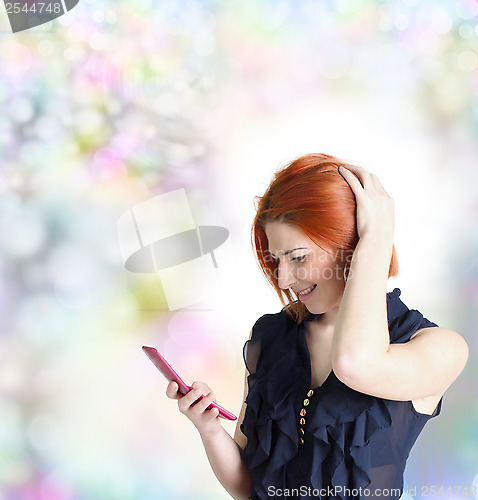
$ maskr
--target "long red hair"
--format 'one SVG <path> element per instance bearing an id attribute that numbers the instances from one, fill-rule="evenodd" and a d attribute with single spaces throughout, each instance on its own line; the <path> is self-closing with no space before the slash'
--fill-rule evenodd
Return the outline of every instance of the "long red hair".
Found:
<path id="1" fill-rule="evenodd" d="M 268 255 L 268 240 L 264 229 L 268 222 L 281 222 L 290 224 L 299 229 L 320 247 L 326 251 L 332 251 L 345 257 L 340 257 L 344 265 L 349 261 L 358 242 L 356 222 L 356 204 L 354 195 L 349 185 L 337 170 L 341 166 L 345 167 L 350 164 L 332 156 L 324 154 L 309 154 L 296 159 L 285 167 L 276 172 L 271 183 L 263 196 L 256 196 L 256 213 L 251 232 L 252 244 L 260 267 L 266 278 L 272 285 L 289 314 L 301 321 L 307 316 L 308 312 L 304 304 L 294 298 L 289 289 L 283 290 L 278 286 L 277 271 L 278 264 Z M 388 277 L 397 276 L 399 268 L 396 251 L 393 245 Z"/>

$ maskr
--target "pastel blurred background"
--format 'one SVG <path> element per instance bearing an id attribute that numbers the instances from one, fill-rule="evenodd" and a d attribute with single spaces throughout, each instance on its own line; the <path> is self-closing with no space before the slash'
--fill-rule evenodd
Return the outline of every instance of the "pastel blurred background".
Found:
<path id="1" fill-rule="evenodd" d="M 478 231 L 478 5 L 475 0 L 346 1 L 342 0 L 83 1 L 60 19 L 13 35 L 2 4 L 0 19 L 0 500 L 205 500 L 230 498 L 212 474 L 197 431 L 165 395 L 166 382 L 140 350 L 142 345 L 157 346 L 188 383 L 202 379 L 213 388 L 219 403 L 237 415 L 241 407 L 244 375 L 242 348 L 257 317 L 282 308 L 254 261 L 249 238 L 255 195 L 262 194 L 277 167 L 309 151 L 336 155 L 376 172 L 396 204 L 396 247 L 400 264 L 400 276 L 389 281 L 389 289 L 401 287 L 403 302 L 437 323 L 462 333 L 470 348 L 470 359 L 462 375 L 445 394 L 441 415 L 427 424 L 408 460 L 403 497 L 478 498 L 478 431 L 477 376 Z M 158 275 L 125 270 L 117 233 L 117 221 L 124 212 L 153 197 L 184 188 L 196 225 L 224 227 L 229 233 L 214 280 L 202 284 L 208 295 L 197 303 L 170 311 Z M 235 423 L 224 422 L 224 427 L 233 435 Z M 181 291 L 181 279 L 171 285 Z"/>

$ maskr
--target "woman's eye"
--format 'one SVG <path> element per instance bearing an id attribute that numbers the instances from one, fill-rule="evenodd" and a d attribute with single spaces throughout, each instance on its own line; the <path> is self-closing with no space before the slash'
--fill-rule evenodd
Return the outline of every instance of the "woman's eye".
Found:
<path id="1" fill-rule="evenodd" d="M 291 259 L 292 261 L 301 262 L 305 260 L 307 256 L 305 255 L 301 256 L 295 257 Z"/>

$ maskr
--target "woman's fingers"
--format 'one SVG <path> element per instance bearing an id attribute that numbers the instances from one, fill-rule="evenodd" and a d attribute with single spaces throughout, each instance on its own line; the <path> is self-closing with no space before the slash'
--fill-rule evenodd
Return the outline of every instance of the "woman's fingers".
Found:
<path id="1" fill-rule="evenodd" d="M 214 394 L 211 392 L 203 396 L 203 393 L 200 389 L 196 388 L 190 391 L 183 397 L 178 401 L 178 405 L 181 412 L 185 413 L 190 410 L 191 410 L 193 414 L 198 415 L 202 414 L 211 403 L 214 399 Z"/>
<path id="2" fill-rule="evenodd" d="M 360 194 L 361 190 L 369 189 L 374 187 L 374 182 L 372 178 L 373 175 L 364 168 L 350 165 L 347 165 L 347 167 L 340 167 L 339 171 L 351 187 L 355 194 Z"/>
<path id="3" fill-rule="evenodd" d="M 192 406 L 192 412 L 196 414 L 197 415 L 201 415 L 210 405 L 213 400 L 214 394 L 210 393 L 206 395 Z"/>
<path id="4" fill-rule="evenodd" d="M 352 170 L 344 167 L 339 167 L 339 172 L 343 177 L 349 185 L 353 192 L 356 196 L 360 196 L 360 194 L 364 189 L 363 181 L 358 179 L 354 174 Z"/>
<path id="5" fill-rule="evenodd" d="M 387 191 L 385 189 L 379 179 L 377 175 L 373 174 L 372 175 L 372 179 L 375 187 L 378 192 L 382 192 L 388 195 Z"/>
<path id="6" fill-rule="evenodd" d="M 216 420 L 220 411 L 216 408 L 207 409 L 215 399 L 214 393 L 211 390 L 208 385 L 202 382 L 196 381 L 192 384 L 191 389 L 184 395 L 178 392 L 179 387 L 177 383 L 173 381 L 168 384 L 166 393 L 169 398 L 178 400 L 178 410 L 190 419 L 200 432 L 217 432 L 221 425 Z"/>
<path id="7" fill-rule="evenodd" d="M 369 172 L 365 168 L 349 165 L 346 167 L 340 167 L 339 172 L 349 184 L 355 195 L 359 196 L 366 190 L 385 194 L 389 196 L 379 179 L 377 175 Z M 357 176 L 360 180 L 360 183 L 357 178 Z M 353 173 L 357 175 L 356 178 Z"/>
<path id="8" fill-rule="evenodd" d="M 186 395 L 182 396 L 178 399 L 178 405 L 179 411 L 187 417 L 195 426 L 202 435 L 215 435 L 222 430 L 222 426 L 219 417 L 219 410 L 216 408 L 207 409 L 215 399 L 214 394 L 206 384 L 201 382 L 194 382 Z"/>
<path id="9" fill-rule="evenodd" d="M 357 225 L 357 231 L 359 238 L 370 232 L 374 233 L 380 237 L 393 238 L 394 216 L 394 203 L 392 198 L 388 194 L 375 174 L 372 174 L 362 167 L 351 166 L 347 165 L 347 168 L 341 166 L 339 171 L 354 193 L 357 205 L 356 219 Z M 383 228 L 389 228 L 386 235 Z"/>
<path id="10" fill-rule="evenodd" d="M 206 383 L 198 381 L 194 381 L 192 385 L 193 388 L 196 388 L 202 391 L 202 394 L 207 394 L 212 393 L 213 395 L 213 401 L 216 401 L 215 397 L 211 389 Z"/>
<path id="11" fill-rule="evenodd" d="M 180 399 L 183 395 L 178 392 L 179 386 L 176 381 L 171 381 L 168 385 L 167 387 L 166 394 L 169 398 L 174 399 Z"/>
<path id="12" fill-rule="evenodd" d="M 202 393 L 199 389 L 192 389 L 178 401 L 178 406 L 181 412 L 186 412 L 193 403 L 200 397 Z"/>

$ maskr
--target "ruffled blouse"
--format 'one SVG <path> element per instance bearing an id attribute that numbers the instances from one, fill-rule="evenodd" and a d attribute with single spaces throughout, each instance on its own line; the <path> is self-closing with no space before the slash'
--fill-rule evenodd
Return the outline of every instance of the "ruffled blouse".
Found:
<path id="1" fill-rule="evenodd" d="M 247 440 L 243 457 L 253 477 L 253 490 L 250 499 L 311 498 L 335 498 L 345 500 L 367 496 L 374 498 L 381 496 L 391 499 L 399 499 L 403 491 L 403 475 L 409 452 L 427 421 L 441 413 L 442 397 L 432 415 L 417 412 L 411 401 L 398 401 L 378 398 L 355 391 L 340 381 L 332 371 L 322 385 L 316 388 L 310 398 L 311 373 L 310 358 L 305 335 L 307 323 L 319 315 L 310 314 L 300 325 L 284 309 L 278 313 L 264 315 L 254 325 L 251 338 L 244 345 L 244 361 L 249 372 L 247 406 L 241 429 Z M 416 310 L 409 310 L 399 297 L 402 291 L 397 288 L 387 294 L 387 316 L 391 343 L 405 343 L 418 329 L 437 326 Z M 299 436 L 299 418 L 306 398 L 308 405 L 303 430 Z M 303 444 L 298 442 L 303 436 Z"/>

